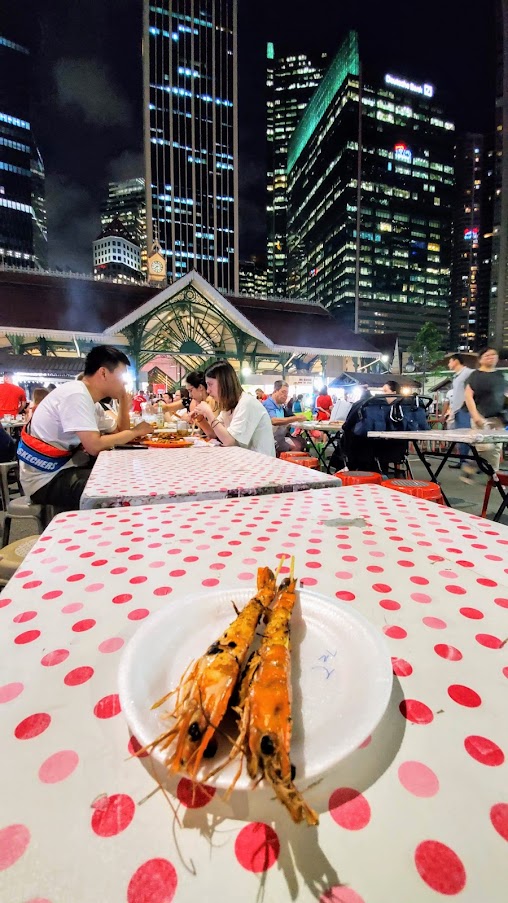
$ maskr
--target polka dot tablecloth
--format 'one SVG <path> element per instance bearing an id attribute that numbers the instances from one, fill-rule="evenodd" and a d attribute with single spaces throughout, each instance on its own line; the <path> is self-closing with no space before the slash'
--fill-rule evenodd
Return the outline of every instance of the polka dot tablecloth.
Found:
<path id="1" fill-rule="evenodd" d="M 102 453 L 98 458 L 81 499 L 81 509 L 115 507 L 148 504 L 161 504 L 170 501 L 204 500 L 297 491 L 324 487 L 337 488 L 341 486 L 335 477 L 307 468 L 237 447 L 226 448 L 209 446 L 184 449 L 156 449 L 115 451 Z"/>
<path id="2" fill-rule="evenodd" d="M 318 901 L 325 903 L 432 903 L 443 898 L 504 903 L 508 881 L 508 653 L 508 530 L 499 525 L 375 486 L 65 514 L 55 518 L 0 596 L 1 654 L 0 706 L 2 754 L 0 774 L 0 901 L 10 903 L 168 903 L 172 901 Z M 197 590 L 251 586 L 259 564 L 274 564 L 284 554 L 293 554 L 303 584 L 361 611 L 386 637 L 395 674 L 391 701 L 379 726 L 350 757 L 305 793 L 320 813 L 320 827 L 295 826 L 268 790 L 234 794 L 230 804 L 206 785 L 195 791 L 187 780 L 175 778 L 172 795 L 165 798 L 149 774 L 149 758 L 132 759 L 138 742 L 129 735 L 117 694 L 118 665 L 125 644 L 150 614 Z M 329 733 L 342 730 L 330 713 Z"/>

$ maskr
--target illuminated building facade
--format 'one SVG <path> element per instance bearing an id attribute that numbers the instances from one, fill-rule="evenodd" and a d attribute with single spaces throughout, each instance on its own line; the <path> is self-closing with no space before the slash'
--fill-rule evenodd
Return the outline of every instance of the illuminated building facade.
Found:
<path id="1" fill-rule="evenodd" d="M 488 337 L 488 321 L 492 244 L 493 171 L 494 166 L 493 151 L 482 134 L 467 134 L 457 139 L 455 164 L 456 190 L 453 220 L 452 288 L 450 348 L 461 351 L 474 351 L 486 344 Z"/>
<path id="2" fill-rule="evenodd" d="M 436 103 L 434 86 L 389 74 L 379 74 L 361 65 L 356 32 L 350 32 L 310 101 L 290 142 L 288 154 L 288 241 L 290 294 L 323 302 L 347 326 L 366 333 L 398 332 L 403 351 L 426 320 L 434 323 L 443 334 L 443 346 L 448 343 L 449 323 L 452 203 L 454 187 L 454 126 Z"/>
<path id="3" fill-rule="evenodd" d="M 108 279 L 120 283 L 132 283 L 144 281 L 144 276 L 141 269 L 141 255 L 139 247 L 120 219 L 114 218 L 102 231 L 98 237 L 93 243 L 93 254 L 94 278 L 99 280 Z"/>
<path id="4" fill-rule="evenodd" d="M 250 297 L 267 297 L 267 272 L 266 267 L 261 260 L 254 255 L 252 255 L 249 260 L 241 260 L 239 268 L 239 288 L 240 294 L 244 294 Z"/>
<path id="5" fill-rule="evenodd" d="M 144 0 L 144 42 L 143 46 L 147 239 L 149 253 L 154 239 L 158 239 L 167 261 L 168 278 L 176 279 L 193 268 L 216 287 L 231 291 L 238 291 L 238 202 L 237 47 L 237 0 L 167 0 L 162 4 L 155 0 Z"/>
<path id="6" fill-rule="evenodd" d="M 115 219 L 119 219 L 135 244 L 141 252 L 141 270 L 146 273 L 146 204 L 145 179 L 140 177 L 131 179 L 109 183 L 107 200 L 101 206 L 101 225 L 104 231 Z"/>
<path id="7" fill-rule="evenodd" d="M 308 54 L 276 55 L 273 43 L 267 43 L 266 83 L 267 91 L 267 282 L 269 295 L 285 297 L 288 291 L 287 278 L 287 156 L 289 140 L 320 81 L 326 65 L 326 53 L 314 57 Z"/>
<path id="8" fill-rule="evenodd" d="M 32 74 L 30 52 L 23 39 L 27 24 L 21 13 L 14 12 L 9 24 L 2 19 L 0 30 L 0 263 L 14 267 L 45 268 L 47 264 L 47 229 L 44 190 L 45 177 L 43 163 L 32 132 L 30 110 Z"/>
<path id="9" fill-rule="evenodd" d="M 124 226 L 139 247 L 146 243 L 146 212 L 145 181 L 142 177 L 127 180 L 109 183 L 107 200 L 101 206 L 101 224 L 104 229 L 116 218 L 120 219 Z"/>

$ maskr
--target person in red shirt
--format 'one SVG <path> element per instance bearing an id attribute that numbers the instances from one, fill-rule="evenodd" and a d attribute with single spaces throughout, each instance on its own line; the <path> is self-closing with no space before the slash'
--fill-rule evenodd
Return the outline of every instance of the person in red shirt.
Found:
<path id="1" fill-rule="evenodd" d="M 146 397 L 143 391 L 139 391 L 132 399 L 132 409 L 133 413 L 137 414 L 141 414 L 142 410 L 141 405 L 146 402 Z"/>
<path id="2" fill-rule="evenodd" d="M 317 420 L 322 421 L 329 420 L 331 409 L 333 406 L 333 402 L 331 397 L 328 393 L 326 386 L 322 386 L 322 387 L 316 401 Z"/>
<path id="3" fill-rule="evenodd" d="M 26 395 L 23 389 L 13 383 L 13 373 L 6 371 L 4 374 L 4 380 L 0 387 L 0 419 L 6 415 L 10 415 L 14 417 L 24 410 L 27 404 L 27 400 Z"/>

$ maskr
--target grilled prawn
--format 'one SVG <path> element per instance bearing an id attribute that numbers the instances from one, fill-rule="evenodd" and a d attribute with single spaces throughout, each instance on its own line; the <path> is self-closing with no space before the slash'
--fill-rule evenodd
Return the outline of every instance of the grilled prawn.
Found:
<path id="1" fill-rule="evenodd" d="M 203 656 L 189 666 L 177 688 L 155 703 L 152 708 L 162 705 L 171 695 L 176 694 L 176 702 L 173 712 L 166 716 L 174 721 L 171 727 L 148 746 L 149 751 L 158 745 L 165 750 L 176 740 L 176 745 L 165 761 L 169 773 L 185 772 L 194 780 L 204 755 L 227 709 L 232 694 L 243 668 L 261 616 L 272 602 L 275 594 L 275 576 L 268 567 L 258 569 L 256 594 L 246 605 L 218 640 L 211 645 Z"/>
<path id="2" fill-rule="evenodd" d="M 236 746 L 242 748 L 246 756 L 248 772 L 251 778 L 266 778 L 272 786 L 278 799 L 285 805 L 294 821 L 298 823 L 305 820 L 311 825 L 318 824 L 318 815 L 305 801 L 293 783 L 290 756 L 291 732 L 292 725 L 291 706 L 290 622 L 295 600 L 296 580 L 291 577 L 284 580 L 277 591 L 273 606 L 267 616 L 268 622 L 258 651 L 253 654 L 244 673 L 240 689 L 240 737 Z"/>

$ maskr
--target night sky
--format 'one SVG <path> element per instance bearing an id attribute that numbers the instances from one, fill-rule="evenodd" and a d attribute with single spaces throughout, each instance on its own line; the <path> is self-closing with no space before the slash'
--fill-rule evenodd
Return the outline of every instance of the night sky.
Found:
<path id="1" fill-rule="evenodd" d="M 35 79 L 33 119 L 36 136 L 45 162 L 51 265 L 84 272 L 91 271 L 91 243 L 100 230 L 99 207 L 109 180 L 143 175 L 142 140 L 141 0 L 29 0 L 15 5 L 22 19 L 21 32 L 34 51 Z M 266 40 L 272 40 L 281 52 L 313 50 L 335 52 L 349 27 L 359 31 L 361 55 L 385 71 L 436 85 L 436 102 L 442 105 L 459 130 L 486 131 L 493 130 L 495 70 L 495 0 L 390 0 L 389 4 L 374 0 L 328 0 L 300 5 L 284 0 L 239 0 L 240 229 L 242 258 L 265 250 L 265 97 L 264 92 Z"/>

